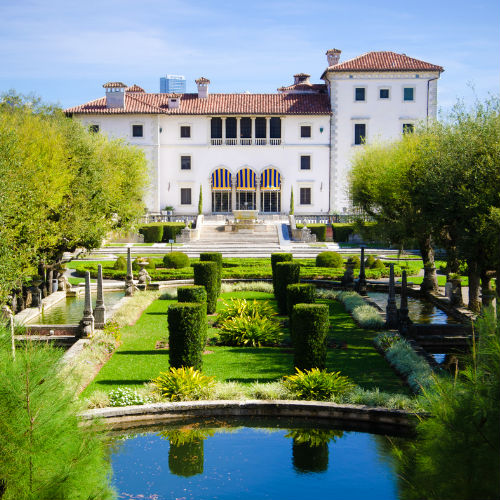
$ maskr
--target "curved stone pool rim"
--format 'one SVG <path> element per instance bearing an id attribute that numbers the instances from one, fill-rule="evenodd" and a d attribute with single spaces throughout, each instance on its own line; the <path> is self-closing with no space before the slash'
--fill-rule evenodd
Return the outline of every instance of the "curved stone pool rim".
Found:
<path id="1" fill-rule="evenodd" d="M 416 413 L 405 410 L 371 407 L 362 405 L 340 404 L 325 402 L 286 400 L 205 400 L 169 403 L 159 403 L 122 407 L 111 407 L 87 410 L 79 415 L 83 422 L 99 419 L 111 427 L 134 427 L 168 422 L 186 418 L 227 417 L 293 417 L 331 420 L 334 423 L 354 423 L 375 428 L 414 429 L 416 421 Z"/>

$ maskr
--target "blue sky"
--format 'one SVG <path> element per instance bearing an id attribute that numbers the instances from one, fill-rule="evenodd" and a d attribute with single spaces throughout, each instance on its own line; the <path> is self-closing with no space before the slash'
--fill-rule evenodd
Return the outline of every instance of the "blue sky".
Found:
<path id="1" fill-rule="evenodd" d="M 307 71 L 317 83 L 326 65 L 326 50 L 332 48 L 342 49 L 342 61 L 372 50 L 391 50 L 444 66 L 445 70 L 439 82 L 439 106 L 447 109 L 460 97 L 471 101 L 476 93 L 481 99 L 490 93 L 498 94 L 500 74 L 499 42 L 500 38 L 500 2 L 496 0 L 479 0 L 473 2 L 442 0 L 411 2 L 388 0 L 379 1 L 365 0 L 252 1 L 198 0 L 101 0 L 0 0 L 0 93 L 12 88 L 23 93 L 34 92 L 45 100 L 68 107 L 105 95 L 101 85 L 107 81 L 122 81 L 130 85 L 135 82 L 150 92 L 159 92 L 159 77 L 168 73 L 186 75 L 189 93 L 195 91 L 194 79 L 204 75 L 212 81 L 210 92 L 275 92 L 277 87 L 290 84 L 294 73 Z"/>

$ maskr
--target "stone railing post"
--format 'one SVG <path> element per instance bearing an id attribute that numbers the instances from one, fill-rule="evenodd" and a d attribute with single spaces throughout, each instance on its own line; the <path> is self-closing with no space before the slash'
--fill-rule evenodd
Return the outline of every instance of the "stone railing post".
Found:
<path id="1" fill-rule="evenodd" d="M 389 290 L 388 303 L 386 309 L 386 327 L 390 329 L 398 329 L 398 312 L 395 297 L 395 286 L 394 267 L 394 263 L 389 264 L 390 268 Z"/>
<path id="2" fill-rule="evenodd" d="M 103 286 L 102 265 L 100 264 L 98 265 L 97 286 L 97 294 L 96 305 L 95 309 L 94 314 L 95 327 L 99 329 L 103 328 L 106 321 L 106 309 L 104 304 L 103 295 Z"/>

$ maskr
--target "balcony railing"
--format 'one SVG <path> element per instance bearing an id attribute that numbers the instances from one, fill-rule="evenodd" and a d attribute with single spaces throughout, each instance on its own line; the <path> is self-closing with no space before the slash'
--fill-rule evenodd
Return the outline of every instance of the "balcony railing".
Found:
<path id="1" fill-rule="evenodd" d="M 274 146 L 282 144 L 282 138 L 269 138 L 271 139 L 263 138 L 240 138 L 239 140 L 236 138 L 228 138 L 224 139 L 220 138 L 211 138 L 211 145 L 217 146 L 226 145 L 238 145 L 246 146 L 253 145 L 262 146 L 269 145 Z"/>
<path id="2" fill-rule="evenodd" d="M 225 140 L 225 144 L 228 145 L 237 145 L 237 141 L 238 142 L 236 138 L 228 138 Z"/>
<path id="3" fill-rule="evenodd" d="M 240 141 L 240 145 L 252 145 L 252 141 L 253 142 L 251 138 L 241 138 Z"/>
<path id="4" fill-rule="evenodd" d="M 270 141 L 270 145 L 281 145 L 281 138 L 271 138 Z"/>
<path id="5" fill-rule="evenodd" d="M 267 143 L 267 139 L 263 138 L 256 138 L 255 141 L 255 145 L 266 145 Z"/>
<path id="6" fill-rule="evenodd" d="M 223 143 L 223 142 L 222 138 L 212 138 L 211 140 L 211 144 L 214 145 L 222 145 Z"/>

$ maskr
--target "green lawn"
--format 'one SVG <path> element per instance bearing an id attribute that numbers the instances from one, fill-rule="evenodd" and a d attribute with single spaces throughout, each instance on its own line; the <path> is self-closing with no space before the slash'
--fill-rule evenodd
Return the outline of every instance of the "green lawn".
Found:
<path id="1" fill-rule="evenodd" d="M 153 302 L 145 311 L 135 325 L 122 329 L 122 344 L 113 356 L 83 393 L 84 398 L 97 389 L 108 391 L 121 386 L 137 387 L 147 382 L 169 367 L 167 350 L 155 350 L 155 342 L 168 338 L 166 312 L 172 301 L 158 299 Z M 371 341 L 376 332 L 358 329 L 352 319 L 338 302 L 330 302 L 330 326 L 329 340 L 338 344 L 347 343 L 347 349 L 328 348 L 327 367 L 329 371 L 340 371 L 349 376 L 358 384 L 367 389 L 378 387 L 382 390 L 409 394 L 408 390 L 382 357 L 374 349 Z M 220 381 L 235 381 L 243 383 L 276 381 L 284 375 L 293 373 L 293 352 L 291 348 L 272 347 L 258 348 L 230 347 L 209 346 L 207 349 L 214 352 L 203 356 L 203 372 L 208 375 L 213 375 Z M 230 294 L 222 294 L 221 299 L 227 300 L 231 297 L 243 297 L 249 299 L 267 300 L 276 305 L 272 295 L 260 292 L 234 292 Z M 224 306 L 219 298 L 218 310 Z"/>

